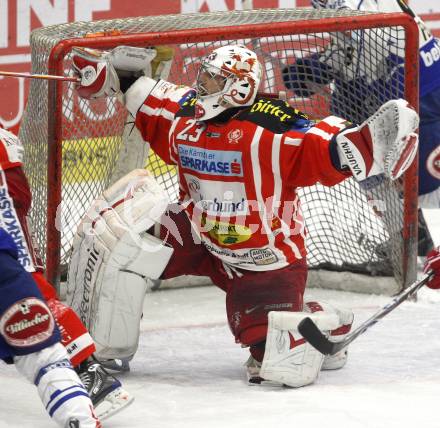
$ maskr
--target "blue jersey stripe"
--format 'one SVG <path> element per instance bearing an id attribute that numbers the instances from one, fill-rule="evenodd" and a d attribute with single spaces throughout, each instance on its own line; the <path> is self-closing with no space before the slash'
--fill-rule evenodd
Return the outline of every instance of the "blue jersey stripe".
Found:
<path id="1" fill-rule="evenodd" d="M 74 385 L 69 387 L 62 390 L 56 390 L 50 397 L 50 399 L 46 406 L 46 409 L 48 409 L 53 401 L 61 394 L 67 391 L 72 389 L 76 389 L 81 388 L 79 389 L 84 389 L 81 384 L 76 384 Z"/>
<path id="2" fill-rule="evenodd" d="M 76 397 L 81 396 L 89 397 L 86 391 L 84 390 L 78 390 L 61 398 L 52 408 L 49 412 L 49 415 L 52 417 L 56 410 L 61 406 L 67 401 Z"/>

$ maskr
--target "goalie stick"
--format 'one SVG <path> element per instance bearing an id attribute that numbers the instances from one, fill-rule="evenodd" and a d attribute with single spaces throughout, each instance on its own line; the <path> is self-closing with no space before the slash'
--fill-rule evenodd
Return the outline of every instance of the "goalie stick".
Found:
<path id="1" fill-rule="evenodd" d="M 324 355 L 333 355 L 346 347 L 359 336 L 407 299 L 419 290 L 423 286 L 427 283 L 433 274 L 431 270 L 420 279 L 414 282 L 397 295 L 387 304 L 353 331 L 346 336 L 342 341 L 334 342 L 328 339 L 325 335 L 309 317 L 302 320 L 298 326 L 298 330 L 303 337 L 316 349 Z"/>

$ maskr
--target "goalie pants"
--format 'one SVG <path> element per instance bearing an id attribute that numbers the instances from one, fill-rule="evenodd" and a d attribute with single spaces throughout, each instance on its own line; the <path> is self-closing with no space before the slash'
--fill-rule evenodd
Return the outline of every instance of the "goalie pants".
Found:
<path id="1" fill-rule="evenodd" d="M 267 314 L 271 311 L 303 311 L 303 297 L 307 276 L 306 260 L 301 260 L 282 269 L 263 271 L 238 270 L 241 275 L 228 276 L 221 260 L 209 252 L 203 244 L 194 242 L 190 221 L 185 213 L 181 210 L 177 214 L 170 211 L 166 214 L 169 218 L 162 223 L 160 237 L 175 249 L 173 255 L 160 279 L 168 279 L 183 275 L 208 276 L 216 286 L 226 292 L 226 308 L 229 326 L 237 342 L 246 345 L 253 345 L 264 341 L 266 337 L 268 321 Z M 180 241 L 162 225 L 175 223 L 180 235 Z"/>

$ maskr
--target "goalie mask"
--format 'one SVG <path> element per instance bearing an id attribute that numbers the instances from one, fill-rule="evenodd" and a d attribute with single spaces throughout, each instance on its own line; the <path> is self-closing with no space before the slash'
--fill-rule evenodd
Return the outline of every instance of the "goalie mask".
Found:
<path id="1" fill-rule="evenodd" d="M 242 107 L 250 105 L 254 102 L 261 79 L 262 69 L 255 53 L 241 45 L 229 45 L 217 49 L 203 59 L 199 71 L 196 84 L 197 94 L 197 98 L 195 106 L 195 118 L 198 120 L 205 120 L 213 118 L 229 108 L 238 107 Z"/>

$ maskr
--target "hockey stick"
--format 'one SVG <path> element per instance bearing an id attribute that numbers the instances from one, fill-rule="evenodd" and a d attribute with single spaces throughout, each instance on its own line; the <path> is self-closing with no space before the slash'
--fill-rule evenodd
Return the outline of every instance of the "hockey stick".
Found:
<path id="1" fill-rule="evenodd" d="M 14 72 L 0 71 L 0 76 L 15 77 L 29 78 L 40 79 L 50 80 L 67 81 L 74 82 L 76 83 L 80 82 L 80 78 L 76 77 L 62 76 L 51 75 L 37 74 L 24 73 Z"/>
<path id="2" fill-rule="evenodd" d="M 400 293 L 394 297 L 391 301 L 353 331 L 346 336 L 342 341 L 336 342 L 329 340 L 326 336 L 309 317 L 302 320 L 298 326 L 298 330 L 303 337 L 316 349 L 324 355 L 333 355 L 347 346 L 368 329 L 393 310 L 427 283 L 434 273 L 432 270 L 420 279 L 414 282 Z"/>

